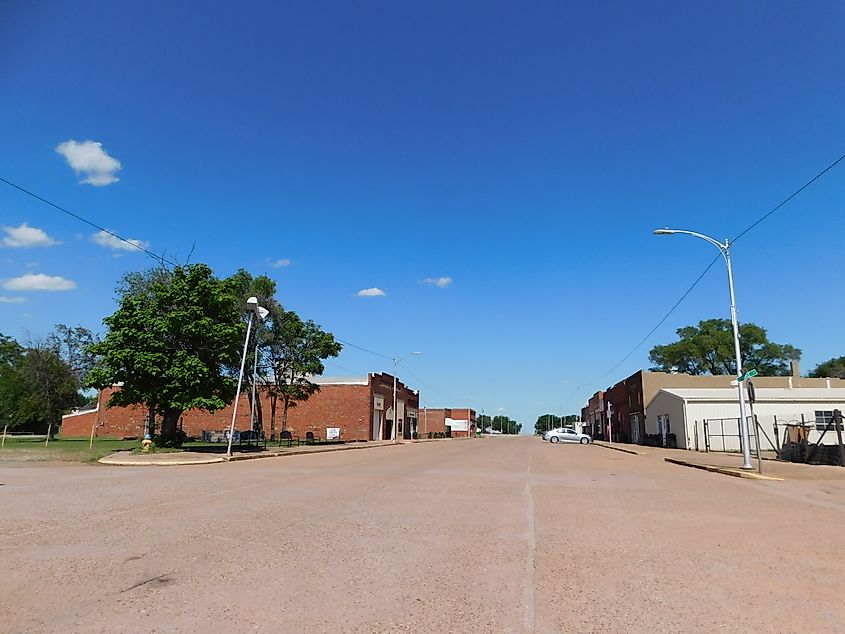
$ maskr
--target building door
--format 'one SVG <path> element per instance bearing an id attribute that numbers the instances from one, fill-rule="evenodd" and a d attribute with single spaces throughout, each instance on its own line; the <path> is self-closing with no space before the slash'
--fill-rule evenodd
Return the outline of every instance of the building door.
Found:
<path id="1" fill-rule="evenodd" d="M 377 411 L 373 411 L 372 432 L 372 439 L 376 440 L 380 439 L 381 427 L 381 412 Z"/>
<path id="2" fill-rule="evenodd" d="M 634 444 L 638 444 L 639 440 L 640 425 L 639 424 L 639 417 L 636 413 L 630 416 L 630 424 L 631 442 Z"/>

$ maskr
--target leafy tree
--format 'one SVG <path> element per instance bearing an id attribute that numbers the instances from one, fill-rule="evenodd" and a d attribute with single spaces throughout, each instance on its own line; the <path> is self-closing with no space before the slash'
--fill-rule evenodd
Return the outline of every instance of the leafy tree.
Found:
<path id="1" fill-rule="evenodd" d="M 676 330 L 679 340 L 670 344 L 653 346 L 648 358 L 655 364 L 652 371 L 677 372 L 695 375 L 737 375 L 732 325 L 729 319 L 711 319 L 699 322 L 698 326 L 688 326 Z M 800 359 L 801 351 L 788 344 L 779 344 L 769 341 L 765 329 L 752 323 L 740 325 L 740 346 L 744 369 L 756 369 L 761 376 L 782 376 L 790 374 L 790 361 Z"/>
<path id="2" fill-rule="evenodd" d="M 500 431 L 504 434 L 519 434 L 521 431 L 522 425 L 516 421 L 511 419 L 507 416 L 502 415 L 498 415 L 493 418 L 491 423 L 492 429 Z"/>
<path id="3" fill-rule="evenodd" d="M 546 414 L 539 416 L 535 424 L 534 433 L 542 435 L 545 432 L 559 426 L 562 421 L 561 417 L 551 414 Z"/>
<path id="4" fill-rule="evenodd" d="M 39 345 L 27 349 L 19 361 L 17 371 L 20 391 L 16 409 L 12 417 L 20 425 L 27 425 L 46 430 L 52 438 L 61 423 L 61 416 L 75 406 L 79 405 L 81 399 L 78 389 L 79 385 L 72 369 L 50 345 Z"/>
<path id="5" fill-rule="evenodd" d="M 88 385 L 101 389 L 119 383 L 123 386 L 111 396 L 108 406 L 146 405 L 153 430 L 156 415 L 162 417 L 161 436 L 166 443 L 178 442 L 177 424 L 182 412 L 189 409 L 201 409 L 213 412 L 225 407 L 234 397 L 236 382 L 225 369 L 237 364 L 245 329 L 238 312 L 237 286 L 233 281 L 217 279 L 208 265 L 194 264 L 175 267 L 168 275 L 156 270 L 146 277 L 135 274 L 124 279 L 118 310 L 103 321 L 109 330 L 104 340 L 90 347 L 90 352 L 103 360 L 89 375 Z"/>
<path id="6" fill-rule="evenodd" d="M 537 421 L 535 424 L 534 433 L 542 435 L 546 431 L 563 425 L 572 424 L 580 420 L 580 415 L 576 414 L 572 414 L 561 417 L 551 414 L 545 414 L 538 417 Z"/>
<path id="7" fill-rule="evenodd" d="M 77 388 L 83 387 L 87 377 L 96 364 L 96 357 L 89 352 L 90 348 L 98 342 L 98 338 L 88 329 L 81 326 L 72 327 L 62 324 L 57 324 L 52 333 L 48 335 L 46 343 L 52 349 L 67 363 L 77 382 Z"/>
<path id="8" fill-rule="evenodd" d="M 818 365 L 809 375 L 810 377 L 819 378 L 840 378 L 845 379 L 845 356 L 836 358 L 832 358 Z"/>
<path id="9" fill-rule="evenodd" d="M 491 427 L 492 423 L 492 419 L 489 415 L 481 414 L 476 416 L 476 428 L 483 431 Z"/>
<path id="10" fill-rule="evenodd" d="M 281 430 L 286 430 L 289 409 L 306 400 L 320 389 L 318 385 L 311 382 L 308 377 L 324 373 L 323 359 L 338 356 L 343 346 L 336 341 L 333 335 L 322 330 L 317 324 L 310 320 L 304 322 L 294 311 L 286 311 L 276 303 L 270 305 L 269 328 L 266 351 L 273 380 L 271 388 L 271 438 L 275 438 L 275 399 L 281 398 L 283 405 Z"/>
<path id="11" fill-rule="evenodd" d="M 25 350 L 12 338 L 0 333 L 0 425 L 7 425 L 14 426 L 16 421 L 12 421 L 17 412 L 18 403 L 26 396 L 26 390 L 19 371 L 19 364 Z"/>

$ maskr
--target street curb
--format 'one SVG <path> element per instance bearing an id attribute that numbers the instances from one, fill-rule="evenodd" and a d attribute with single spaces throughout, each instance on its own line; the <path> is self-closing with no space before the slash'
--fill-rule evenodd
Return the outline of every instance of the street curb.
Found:
<path id="1" fill-rule="evenodd" d="M 632 449 L 628 449 L 606 444 L 602 442 L 594 441 L 590 444 L 608 449 L 634 455 L 645 455 Z"/>
<path id="2" fill-rule="evenodd" d="M 212 464 L 225 462 L 224 457 L 211 457 L 198 460 L 186 460 L 170 461 L 158 460 L 139 462 L 116 459 L 111 459 L 107 456 L 96 461 L 100 464 L 112 466 L 183 466 Z"/>
<path id="3" fill-rule="evenodd" d="M 96 461 L 100 464 L 111 466 L 181 466 L 214 464 L 259 459 L 296 456 L 325 453 L 330 452 L 363 449 L 372 449 L 382 447 L 393 447 L 405 444 L 401 442 L 388 444 L 370 445 L 365 444 L 344 446 L 335 446 L 304 451 L 299 451 L 241 455 L 228 458 L 224 456 L 216 456 L 195 460 L 176 460 L 166 461 L 153 459 L 149 461 L 139 462 L 123 460 L 107 456 Z"/>
<path id="4" fill-rule="evenodd" d="M 728 467 L 722 467 L 711 465 L 706 465 L 694 463 L 672 458 L 666 457 L 664 461 L 674 464 L 707 471 L 745 479 L 779 481 L 784 481 L 784 478 L 763 475 L 755 472 L 743 471 Z"/>
<path id="5" fill-rule="evenodd" d="M 386 447 L 393 447 L 402 446 L 403 442 L 389 444 L 369 445 L 363 444 L 351 446 L 340 446 L 321 448 L 307 451 L 285 452 L 262 454 L 234 456 L 228 458 L 222 457 L 220 461 L 230 462 L 270 458 L 287 457 L 317 454 L 340 451 L 371 449 Z"/>

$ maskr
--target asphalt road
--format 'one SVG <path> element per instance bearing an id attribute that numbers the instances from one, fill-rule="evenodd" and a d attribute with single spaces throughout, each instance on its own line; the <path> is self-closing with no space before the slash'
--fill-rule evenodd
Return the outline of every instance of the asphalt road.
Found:
<path id="1" fill-rule="evenodd" d="M 182 467 L 107 467 L 0 463 L 0 632 L 845 632 L 845 566 L 845 488 L 826 482 L 755 482 L 669 465 L 654 457 L 628 455 L 595 446 L 553 445 L 525 437 L 457 440 L 214 465 Z"/>

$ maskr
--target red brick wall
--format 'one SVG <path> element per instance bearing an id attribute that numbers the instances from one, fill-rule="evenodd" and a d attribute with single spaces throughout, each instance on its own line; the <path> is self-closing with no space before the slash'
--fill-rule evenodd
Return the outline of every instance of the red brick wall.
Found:
<path id="1" fill-rule="evenodd" d="M 369 440 L 371 435 L 372 419 L 372 402 L 370 385 L 323 385 L 320 390 L 308 400 L 290 409 L 288 413 L 287 427 L 293 435 L 305 438 L 306 432 L 311 431 L 319 438 L 325 438 L 327 427 L 340 427 L 340 440 Z M 276 415 L 277 434 L 281 429 L 283 403 L 279 399 Z M 264 409 L 266 413 L 264 426 L 265 432 L 269 434 L 269 402 Z"/>
<path id="2" fill-rule="evenodd" d="M 287 426 L 293 434 L 304 438 L 308 431 L 313 431 L 316 437 L 325 438 L 327 427 L 340 427 L 342 440 L 372 440 L 373 394 L 384 396 L 384 414 L 392 405 L 393 377 L 385 374 L 374 374 L 369 376 L 369 385 L 336 384 L 325 385 L 307 401 L 289 409 Z M 99 436 L 143 436 L 146 408 L 136 406 L 107 408 L 106 404 L 115 388 L 108 388 L 99 394 L 99 410 L 63 417 L 61 434 L 66 437 L 90 435 L 92 424 L 97 423 L 95 434 Z M 203 430 L 224 431 L 231 425 L 232 405 L 213 413 L 198 410 L 184 411 L 181 421 L 184 432 L 190 437 L 200 437 Z M 250 428 L 250 406 L 248 394 L 242 394 L 238 406 L 236 429 L 245 430 Z M 265 393 L 259 393 L 260 419 L 269 438 L 271 428 L 271 409 L 269 396 Z M 418 409 L 419 396 L 399 381 L 397 387 L 397 399 L 406 403 L 406 408 Z M 276 413 L 276 433 L 281 432 L 283 403 L 278 399 Z"/>
<path id="3" fill-rule="evenodd" d="M 428 408 L 419 412 L 419 422 L 418 427 L 421 433 L 425 436 L 427 432 L 446 432 L 445 418 L 451 418 L 457 420 L 470 420 L 470 432 L 460 431 L 451 432 L 453 437 L 463 437 L 475 434 L 476 414 L 474 410 L 470 408 Z"/>

